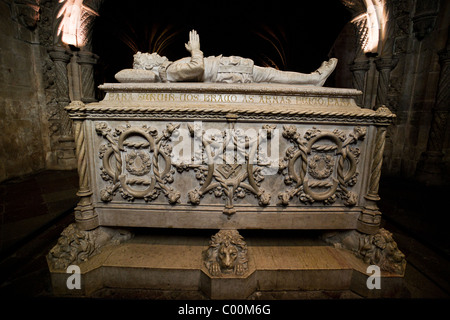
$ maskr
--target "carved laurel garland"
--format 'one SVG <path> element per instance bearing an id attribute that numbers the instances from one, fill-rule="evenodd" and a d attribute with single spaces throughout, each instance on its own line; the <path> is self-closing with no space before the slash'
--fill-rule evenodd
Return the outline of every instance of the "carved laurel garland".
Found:
<path id="1" fill-rule="evenodd" d="M 333 204 L 338 196 L 346 206 L 354 206 L 357 201 L 357 195 L 348 189 L 356 184 L 357 173 L 356 168 L 360 151 L 358 147 L 351 147 L 359 140 L 363 140 L 366 133 L 366 128 L 356 126 L 353 131 L 347 135 L 343 132 L 337 129 L 332 132 L 318 129 L 314 127 L 306 131 L 303 138 L 294 125 L 284 125 L 282 136 L 295 145 L 288 148 L 284 159 L 280 161 L 280 171 L 285 177 L 285 184 L 294 186 L 291 188 L 278 194 L 279 205 L 287 206 L 292 198 L 297 195 L 303 203 L 312 203 L 316 201 L 321 201 L 325 204 Z M 296 173 L 295 168 L 296 161 L 300 161 L 300 170 Z M 332 175 L 335 165 L 337 159 L 336 175 Z M 319 144 L 324 140 L 327 144 Z"/>
<path id="2" fill-rule="evenodd" d="M 113 131 L 106 122 L 97 122 L 95 127 L 97 133 L 105 138 L 109 143 L 100 147 L 99 157 L 102 159 L 101 175 L 104 180 L 112 184 L 101 191 L 101 200 L 105 202 L 111 201 L 118 190 L 123 198 L 131 202 L 136 198 L 140 198 L 146 201 L 151 201 L 157 198 L 161 191 L 167 198 L 170 204 L 179 203 L 180 193 L 166 184 L 173 182 L 172 174 L 175 172 L 171 169 L 172 164 L 170 159 L 171 147 L 168 143 L 172 134 L 180 125 L 167 124 L 166 128 L 158 137 L 158 132 L 155 128 L 144 125 L 140 128 L 133 128 L 129 125 L 117 128 Z M 123 167 L 122 154 L 125 152 L 126 172 L 123 172 Z M 160 164 L 161 158 L 165 165 L 163 170 L 160 169 Z M 130 137 L 141 137 L 140 141 L 131 140 Z M 152 171 L 153 175 L 148 180 L 148 177 L 152 167 Z M 131 149 L 129 154 L 124 148 Z M 110 165 L 113 158 L 115 165 Z"/>

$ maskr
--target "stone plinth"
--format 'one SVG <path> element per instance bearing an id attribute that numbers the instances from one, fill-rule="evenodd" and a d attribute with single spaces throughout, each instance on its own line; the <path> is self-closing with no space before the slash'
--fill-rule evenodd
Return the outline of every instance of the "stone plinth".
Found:
<path id="1" fill-rule="evenodd" d="M 144 235 L 138 236 L 124 244 L 108 247 L 88 261 L 80 264 L 81 272 L 81 289 L 67 290 L 66 281 L 70 275 L 60 270 L 51 270 L 54 293 L 58 296 L 76 296 L 104 298 L 147 298 L 164 296 L 169 299 L 254 299 L 272 297 L 307 297 L 300 294 L 328 291 L 334 291 L 336 296 L 342 295 L 352 298 L 360 296 L 367 297 L 405 297 L 406 291 L 402 283 L 402 275 L 386 272 L 381 273 L 381 290 L 369 290 L 365 284 L 370 274 L 366 273 L 368 265 L 348 251 L 327 246 L 321 240 L 306 240 L 300 237 L 288 239 L 275 240 L 271 237 L 246 236 L 249 247 L 249 269 L 243 276 L 211 276 L 204 266 L 201 255 L 209 247 L 203 236 L 177 236 L 172 233 L 170 237 Z"/>

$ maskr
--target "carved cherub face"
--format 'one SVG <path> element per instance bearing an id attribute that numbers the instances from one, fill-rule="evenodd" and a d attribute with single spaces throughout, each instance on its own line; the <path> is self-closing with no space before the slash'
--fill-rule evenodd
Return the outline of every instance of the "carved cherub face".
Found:
<path id="1" fill-rule="evenodd" d="M 229 243 L 223 243 L 220 248 L 219 251 L 218 257 L 219 263 L 222 269 L 225 270 L 232 270 L 234 267 L 238 256 L 238 252 L 237 248 Z"/>

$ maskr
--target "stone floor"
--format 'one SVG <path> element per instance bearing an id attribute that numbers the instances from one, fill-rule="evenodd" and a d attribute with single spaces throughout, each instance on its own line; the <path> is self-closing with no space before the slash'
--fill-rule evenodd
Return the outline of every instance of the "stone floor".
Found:
<path id="1" fill-rule="evenodd" d="M 0 298 L 33 299 L 37 298 L 50 299 L 55 298 L 52 292 L 45 256 L 57 240 L 62 230 L 74 220 L 72 211 L 77 201 L 76 195 L 78 180 L 76 171 L 44 171 L 32 176 L 0 184 L 0 208 L 1 212 L 0 239 Z M 405 280 L 409 299 L 450 299 L 450 247 L 448 235 L 448 214 L 441 209 L 450 188 L 425 188 L 415 183 L 391 178 L 383 178 L 380 188 L 380 207 L 383 213 L 383 226 L 393 233 L 399 247 L 405 254 L 408 261 Z M 319 292 L 297 294 L 275 294 L 271 298 L 304 299 L 354 299 L 356 295 L 347 293 Z M 171 299 L 170 293 L 150 293 L 146 292 L 145 297 L 156 299 Z"/>

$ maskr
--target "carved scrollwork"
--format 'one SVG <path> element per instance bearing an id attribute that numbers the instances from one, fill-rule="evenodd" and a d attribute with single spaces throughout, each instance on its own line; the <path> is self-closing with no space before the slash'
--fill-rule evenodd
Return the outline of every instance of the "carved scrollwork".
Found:
<path id="1" fill-rule="evenodd" d="M 173 181 L 173 172 L 170 156 L 172 149 L 168 143 L 172 134 L 180 126 L 169 123 L 160 135 L 155 128 L 144 125 L 139 128 L 129 126 L 112 129 L 104 122 L 98 122 L 95 127 L 97 133 L 105 138 L 109 142 L 100 146 L 99 151 L 99 156 L 102 160 L 101 175 L 104 181 L 108 181 L 112 184 L 101 190 L 101 200 L 105 202 L 111 201 L 118 190 L 123 198 L 132 201 L 137 198 L 151 201 L 157 198 L 162 192 L 171 204 L 179 203 L 180 193 L 167 185 Z M 125 152 L 125 169 L 122 159 Z M 162 170 L 160 164 L 164 164 Z"/>
<path id="2" fill-rule="evenodd" d="M 264 179 L 264 175 L 260 173 L 263 167 L 271 164 L 267 163 L 262 163 L 263 156 L 258 147 L 261 143 L 270 139 L 276 126 L 262 126 L 266 133 L 265 137 L 258 135 L 251 137 L 246 137 L 238 130 L 226 130 L 215 136 L 207 136 L 204 131 L 199 133 L 193 127 L 188 125 L 192 137 L 198 140 L 202 147 L 201 154 L 196 156 L 203 160 L 201 164 L 187 165 L 183 164 L 179 165 L 174 164 L 179 172 L 193 167 L 196 179 L 199 180 L 200 187 L 194 189 L 188 192 L 188 200 L 191 204 L 196 205 L 200 204 L 201 198 L 210 193 L 225 200 L 225 206 L 223 213 L 229 215 L 236 213 L 236 210 L 233 205 L 233 201 L 239 198 L 245 198 L 247 194 L 253 194 L 258 200 L 259 205 L 264 206 L 269 205 L 271 198 L 271 194 L 261 187 L 261 183 Z M 227 150 L 231 149 L 237 151 L 233 155 L 233 159 L 227 159 Z M 256 163 L 253 163 L 252 159 L 257 159 Z M 206 158 L 202 159 L 204 154 Z"/>
<path id="3" fill-rule="evenodd" d="M 303 138 L 294 125 L 284 125 L 282 136 L 294 144 L 286 150 L 285 157 L 280 163 L 280 171 L 285 177 L 285 185 L 292 185 L 294 187 L 278 194 L 279 204 L 286 206 L 294 196 L 298 196 L 301 202 L 310 203 L 321 201 L 325 204 L 330 204 L 335 202 L 339 197 L 346 206 L 354 206 L 357 201 L 357 195 L 348 189 L 355 184 L 358 173 L 356 169 L 360 152 L 359 148 L 351 145 L 356 144 L 358 140 L 363 140 L 367 130 L 362 127 L 355 127 L 353 131 L 346 135 L 342 130 L 324 131 L 314 127 L 306 131 Z M 300 160 L 300 170 L 296 172 L 295 165 Z"/>

